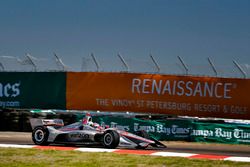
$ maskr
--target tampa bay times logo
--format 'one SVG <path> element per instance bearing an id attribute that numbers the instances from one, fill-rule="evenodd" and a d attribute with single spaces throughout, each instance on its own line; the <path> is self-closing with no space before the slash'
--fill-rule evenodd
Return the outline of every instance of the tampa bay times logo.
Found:
<path id="1" fill-rule="evenodd" d="M 16 97 L 20 95 L 20 87 L 21 83 L 5 83 L 7 84 L 0 83 L 0 97 L 7 97 L 5 98 L 12 97 Z"/>

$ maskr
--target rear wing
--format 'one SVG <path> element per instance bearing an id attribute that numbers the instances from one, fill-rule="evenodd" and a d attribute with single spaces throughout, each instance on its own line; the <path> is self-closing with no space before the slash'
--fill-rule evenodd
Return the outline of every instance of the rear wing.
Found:
<path id="1" fill-rule="evenodd" d="M 38 126 L 64 126 L 64 123 L 62 119 L 45 119 L 31 118 L 30 121 L 32 129 L 33 129 Z"/>

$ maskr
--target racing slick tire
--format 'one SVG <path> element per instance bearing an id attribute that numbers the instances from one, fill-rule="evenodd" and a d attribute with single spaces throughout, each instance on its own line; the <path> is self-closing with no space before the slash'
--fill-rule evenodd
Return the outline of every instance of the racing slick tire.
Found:
<path id="1" fill-rule="evenodd" d="M 33 142 L 37 145 L 47 145 L 49 144 L 48 141 L 49 132 L 47 128 L 43 126 L 38 126 L 37 128 L 36 126 L 32 132 L 32 138 Z"/>
<path id="2" fill-rule="evenodd" d="M 120 140 L 120 136 L 119 133 L 113 130 L 109 130 L 105 132 L 103 136 L 103 140 L 102 143 L 104 146 L 104 147 L 112 149 L 116 148 L 119 144 Z"/>

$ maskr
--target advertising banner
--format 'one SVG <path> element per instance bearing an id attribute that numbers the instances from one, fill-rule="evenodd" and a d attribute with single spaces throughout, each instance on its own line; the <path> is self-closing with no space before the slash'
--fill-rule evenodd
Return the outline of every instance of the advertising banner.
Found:
<path id="1" fill-rule="evenodd" d="M 108 125 L 109 127 L 116 128 L 134 133 L 134 132 L 139 131 L 146 131 L 152 137 L 159 140 L 186 141 L 190 141 L 190 134 L 192 131 L 192 121 L 186 120 L 162 120 L 158 121 L 152 120 L 145 120 L 133 118 L 116 117 L 110 116 L 95 116 L 94 118 L 93 116 L 93 121 L 98 123 L 103 126 Z"/>
<path id="2" fill-rule="evenodd" d="M 65 109 L 66 89 L 66 73 L 60 72 L 0 72 L 0 108 L 35 108 L 46 109 L 50 108 L 55 109 Z"/>
<path id="3" fill-rule="evenodd" d="M 180 141 L 203 142 L 219 143 L 234 144 L 245 144 L 250 145 L 250 125 L 245 124 L 221 123 L 206 123 L 193 120 L 168 119 L 164 120 L 145 120 L 134 118 L 130 118 L 115 116 L 93 116 L 93 121 L 98 123 L 103 126 L 107 125 L 113 128 L 119 128 L 117 129 L 128 131 L 133 133 L 139 130 L 145 131 L 152 137 L 159 140 L 172 141 Z"/>
<path id="4" fill-rule="evenodd" d="M 66 97 L 66 103 L 67 109 L 80 109 L 111 111 L 126 111 L 156 113 L 161 113 L 165 114 L 189 116 L 227 118 L 250 119 L 250 98 L 248 97 L 250 94 L 250 79 L 223 78 L 211 77 L 178 76 L 174 75 L 146 74 L 130 73 L 84 72 L 67 72 Z"/>
<path id="5" fill-rule="evenodd" d="M 197 122 L 193 124 L 193 129 L 191 135 L 191 140 L 197 142 L 208 142 L 223 143 L 242 144 L 250 144 L 250 125 L 230 124 L 224 124 L 206 123 Z"/>

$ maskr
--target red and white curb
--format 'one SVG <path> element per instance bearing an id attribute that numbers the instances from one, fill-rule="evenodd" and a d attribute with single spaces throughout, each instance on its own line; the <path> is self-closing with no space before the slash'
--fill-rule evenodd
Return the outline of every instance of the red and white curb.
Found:
<path id="1" fill-rule="evenodd" d="M 11 148 L 34 148 L 44 150 L 72 150 L 84 152 L 111 152 L 121 154 L 127 154 L 146 155 L 156 156 L 171 157 L 180 157 L 196 159 L 202 159 L 221 160 L 225 160 L 243 162 L 250 162 L 250 157 L 239 157 L 233 156 L 215 155 L 203 154 L 183 153 L 171 152 L 167 152 L 152 150 L 139 150 L 119 149 L 115 149 L 95 148 L 83 148 L 73 147 L 53 146 L 45 146 L 27 145 L 7 144 L 0 144 L 0 147 Z"/>

